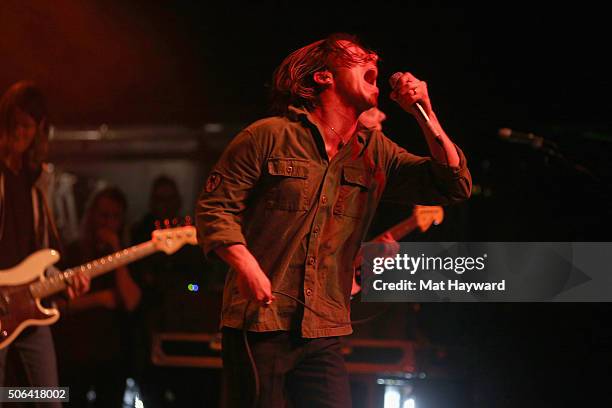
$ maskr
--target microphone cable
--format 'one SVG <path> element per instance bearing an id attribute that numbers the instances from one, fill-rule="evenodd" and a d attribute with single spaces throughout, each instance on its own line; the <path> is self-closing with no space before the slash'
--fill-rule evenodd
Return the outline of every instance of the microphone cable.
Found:
<path id="1" fill-rule="evenodd" d="M 248 339 L 248 326 L 250 326 L 252 319 L 247 322 L 247 313 L 251 302 L 250 300 L 246 303 L 243 319 L 243 325 L 242 329 L 243 339 L 254 377 L 254 399 L 251 407 L 256 408 L 260 397 L 260 381 L 256 364 Z M 273 290 L 272 293 L 275 294 L 280 295 L 293 300 L 307 309 L 320 318 L 332 323 L 344 325 L 357 325 L 364 324 L 376 318 L 390 309 L 392 305 L 390 304 L 381 310 L 366 318 L 355 320 L 341 321 L 333 319 L 323 315 L 311 307 L 301 300 L 291 295 L 278 291 Z"/>

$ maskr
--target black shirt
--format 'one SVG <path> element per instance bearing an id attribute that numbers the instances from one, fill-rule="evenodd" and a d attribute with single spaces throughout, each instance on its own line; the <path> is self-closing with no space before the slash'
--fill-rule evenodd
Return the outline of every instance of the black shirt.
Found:
<path id="1" fill-rule="evenodd" d="M 34 228 L 32 195 L 33 177 L 25 168 L 16 175 L 0 161 L 0 179 L 3 179 L 3 186 L 0 186 L 0 270 L 11 268 L 20 262 L 37 249 Z"/>

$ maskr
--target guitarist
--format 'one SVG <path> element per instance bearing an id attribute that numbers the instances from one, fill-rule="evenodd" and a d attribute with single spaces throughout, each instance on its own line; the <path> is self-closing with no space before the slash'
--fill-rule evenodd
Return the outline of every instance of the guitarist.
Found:
<path id="1" fill-rule="evenodd" d="M 31 82 L 21 81 L 11 86 L 0 100 L 0 270 L 8 269 L 16 265 L 36 250 L 49 247 L 58 248 L 59 240 L 43 192 L 34 185 L 42 171 L 48 144 L 48 126 L 46 101 L 40 89 Z M 9 349 L 14 349 L 29 383 L 21 386 L 59 386 L 53 340 L 48 326 L 33 326 L 23 331 L 8 348 L 0 350 L 0 384 L 4 384 L 6 369 L 7 353 Z M 87 291 L 89 286 L 89 279 L 80 273 L 71 283 L 67 291 L 68 296 L 72 298 Z M 61 406 L 59 402 L 44 406 Z"/>

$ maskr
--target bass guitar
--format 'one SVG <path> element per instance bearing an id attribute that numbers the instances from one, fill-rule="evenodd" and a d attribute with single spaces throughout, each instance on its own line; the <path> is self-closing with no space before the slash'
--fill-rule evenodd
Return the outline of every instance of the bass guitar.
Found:
<path id="1" fill-rule="evenodd" d="M 71 268 L 46 276 L 44 272 L 61 258 L 57 250 L 45 249 L 33 253 L 15 267 L 0 272 L 0 349 L 7 347 L 26 327 L 37 325 L 41 326 L 54 324 L 61 317 L 58 309 L 54 307 L 44 307 L 41 303 L 42 299 L 63 291 L 77 272 L 82 272 L 90 278 L 94 278 L 159 251 L 162 251 L 169 255 L 174 253 L 186 244 L 197 245 L 196 227 L 190 226 L 173 228 L 153 231 L 151 240 L 122 250 L 79 266 Z"/>

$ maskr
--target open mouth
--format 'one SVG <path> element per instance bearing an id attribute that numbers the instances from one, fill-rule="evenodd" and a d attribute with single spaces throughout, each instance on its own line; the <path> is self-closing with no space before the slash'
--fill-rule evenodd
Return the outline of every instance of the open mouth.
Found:
<path id="1" fill-rule="evenodd" d="M 377 72 L 378 71 L 374 69 L 370 69 L 368 70 L 367 70 L 364 76 L 364 80 L 371 85 L 376 86 Z"/>

